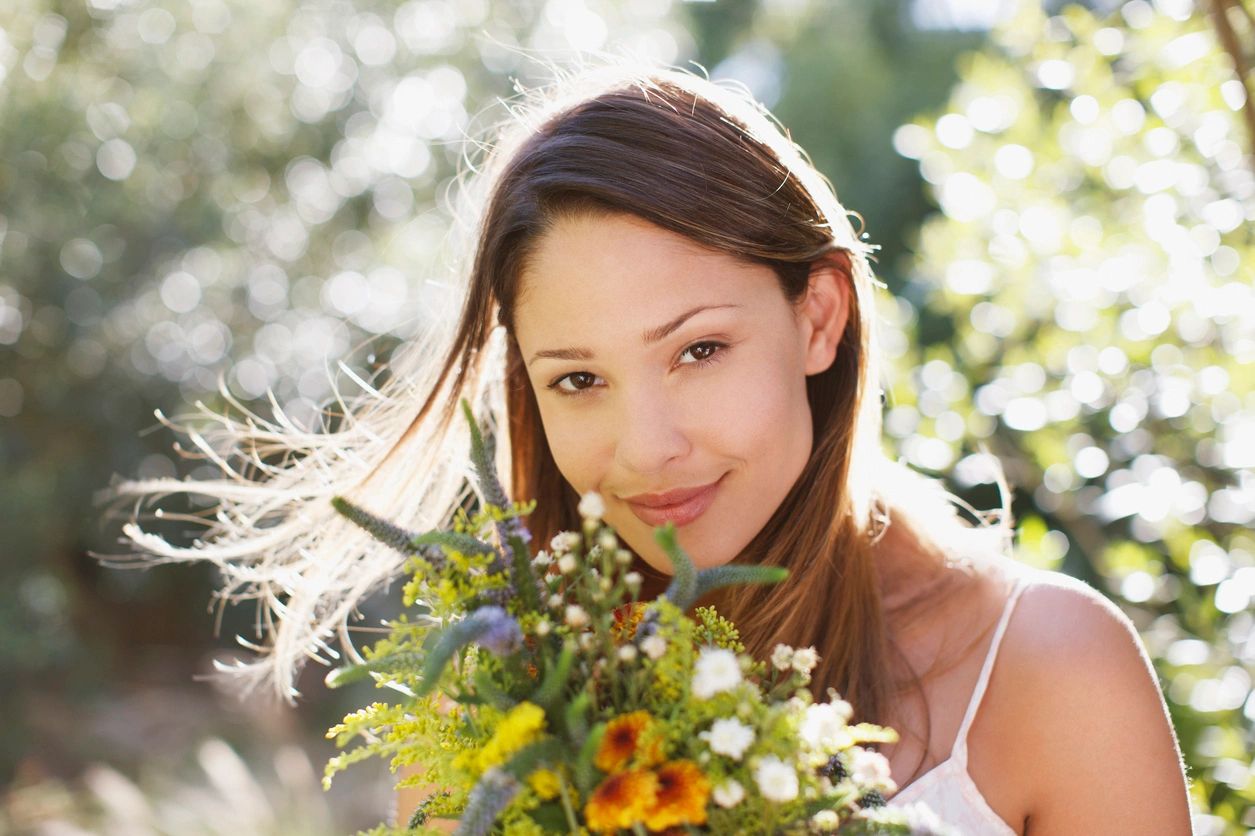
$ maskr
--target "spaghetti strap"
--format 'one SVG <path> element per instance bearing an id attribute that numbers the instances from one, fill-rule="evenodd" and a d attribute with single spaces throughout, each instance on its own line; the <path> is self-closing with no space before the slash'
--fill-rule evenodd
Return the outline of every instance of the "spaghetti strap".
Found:
<path id="1" fill-rule="evenodd" d="M 1020 594 L 1026 586 L 1026 576 L 1021 574 L 1015 581 L 996 630 L 970 701 L 956 738 L 951 757 L 966 765 L 967 751 L 967 735 L 984 695 L 1003 635 Z"/>

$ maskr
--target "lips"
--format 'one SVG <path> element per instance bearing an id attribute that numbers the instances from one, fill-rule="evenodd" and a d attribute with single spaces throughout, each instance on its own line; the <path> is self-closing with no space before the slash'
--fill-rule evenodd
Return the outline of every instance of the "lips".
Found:
<path id="1" fill-rule="evenodd" d="M 713 502 L 722 482 L 722 478 L 706 486 L 696 488 L 678 489 L 658 494 L 644 494 L 631 497 L 625 500 L 635 515 L 644 522 L 655 527 L 670 521 L 679 527 L 691 523 L 703 514 Z"/>

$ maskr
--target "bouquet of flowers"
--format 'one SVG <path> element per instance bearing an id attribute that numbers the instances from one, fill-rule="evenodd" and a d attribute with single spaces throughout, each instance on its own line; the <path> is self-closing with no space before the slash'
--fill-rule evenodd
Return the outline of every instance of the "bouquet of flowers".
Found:
<path id="1" fill-rule="evenodd" d="M 412 534 L 337 497 L 338 511 L 407 556 L 403 612 L 386 638 L 364 652 L 365 663 L 338 668 L 327 677 L 331 687 L 367 677 L 403 696 L 396 702 L 376 702 L 348 716 L 327 733 L 342 748 L 360 737 L 357 746 L 327 763 L 324 786 L 340 769 L 374 755 L 390 757 L 392 769 L 418 763 L 425 771 L 398 784 L 439 786 L 402 829 L 379 826 L 370 834 L 431 833 L 430 817 L 458 818 L 460 834 L 629 833 L 801 834 L 806 833 L 944 833 L 944 828 L 926 808 L 886 808 L 881 792 L 894 788 L 884 757 L 858 744 L 898 739 L 893 729 L 851 721 L 852 707 L 830 688 L 828 702 L 815 702 L 807 685 L 817 658 L 813 649 L 778 646 L 767 662 L 747 657 L 735 626 L 708 607 L 686 614 L 702 593 L 732 583 L 777 583 L 787 574 L 782 568 L 731 565 L 696 572 L 669 523 L 654 532 L 674 565 L 673 580 L 664 595 L 652 602 L 638 601 L 642 577 L 630 570 L 631 554 L 601 520 L 605 507 L 596 492 L 581 499 L 582 532 L 562 532 L 533 557 L 530 533 L 521 520 L 535 505 L 510 503 L 495 476 L 491 453 L 466 402 L 461 401 L 472 435 L 472 459 L 484 505 L 473 517 L 460 511 L 453 530 Z"/>

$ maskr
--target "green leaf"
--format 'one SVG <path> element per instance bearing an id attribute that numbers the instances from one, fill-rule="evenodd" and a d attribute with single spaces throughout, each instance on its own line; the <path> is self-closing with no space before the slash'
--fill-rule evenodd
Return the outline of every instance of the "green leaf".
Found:
<path id="1" fill-rule="evenodd" d="M 561 696 L 570 676 L 576 656 L 576 648 L 573 642 L 568 641 L 564 645 L 557 661 L 547 672 L 544 679 L 531 696 L 530 701 L 549 712 Z"/>
<path id="2" fill-rule="evenodd" d="M 587 796 L 599 782 L 599 772 L 593 762 L 606 730 L 606 723 L 597 723 L 585 738 L 574 766 L 574 779 L 582 795 Z"/>

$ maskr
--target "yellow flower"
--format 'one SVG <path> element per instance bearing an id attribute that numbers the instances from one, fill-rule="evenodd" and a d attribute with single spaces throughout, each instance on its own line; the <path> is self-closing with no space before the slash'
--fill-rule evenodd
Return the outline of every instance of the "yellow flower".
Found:
<path id="1" fill-rule="evenodd" d="M 613 832 L 620 829 L 628 829 L 641 820 L 653 805 L 657 788 L 657 778 L 652 772 L 633 770 L 611 774 L 594 790 L 584 809 L 586 823 L 589 829 L 596 832 Z"/>
<path id="2" fill-rule="evenodd" d="M 644 823 L 651 830 L 661 831 L 676 825 L 704 825 L 707 819 L 707 804 L 711 789 L 709 781 L 696 764 L 690 760 L 678 760 L 664 764 L 656 770 L 657 788 L 654 803 L 646 812 Z"/>
<path id="3" fill-rule="evenodd" d="M 543 800 L 548 800 L 557 796 L 560 791 L 560 779 L 556 773 L 548 769 L 539 769 L 529 775 L 527 780 L 533 791 Z"/>
<path id="4" fill-rule="evenodd" d="M 624 767 L 635 756 L 641 766 L 651 766 L 661 761 L 664 756 L 658 739 L 649 735 L 653 720 L 647 711 L 639 710 L 615 718 L 609 722 L 593 762 L 602 772 L 613 773 Z M 648 738 L 648 748 L 638 751 L 643 743 L 642 737 Z"/>
<path id="5" fill-rule="evenodd" d="M 491 739 L 479 751 L 459 765 L 477 774 L 504 763 L 517 752 L 541 737 L 545 728 L 545 717 L 543 709 L 528 702 L 522 702 L 511 709 L 497 726 Z"/>

